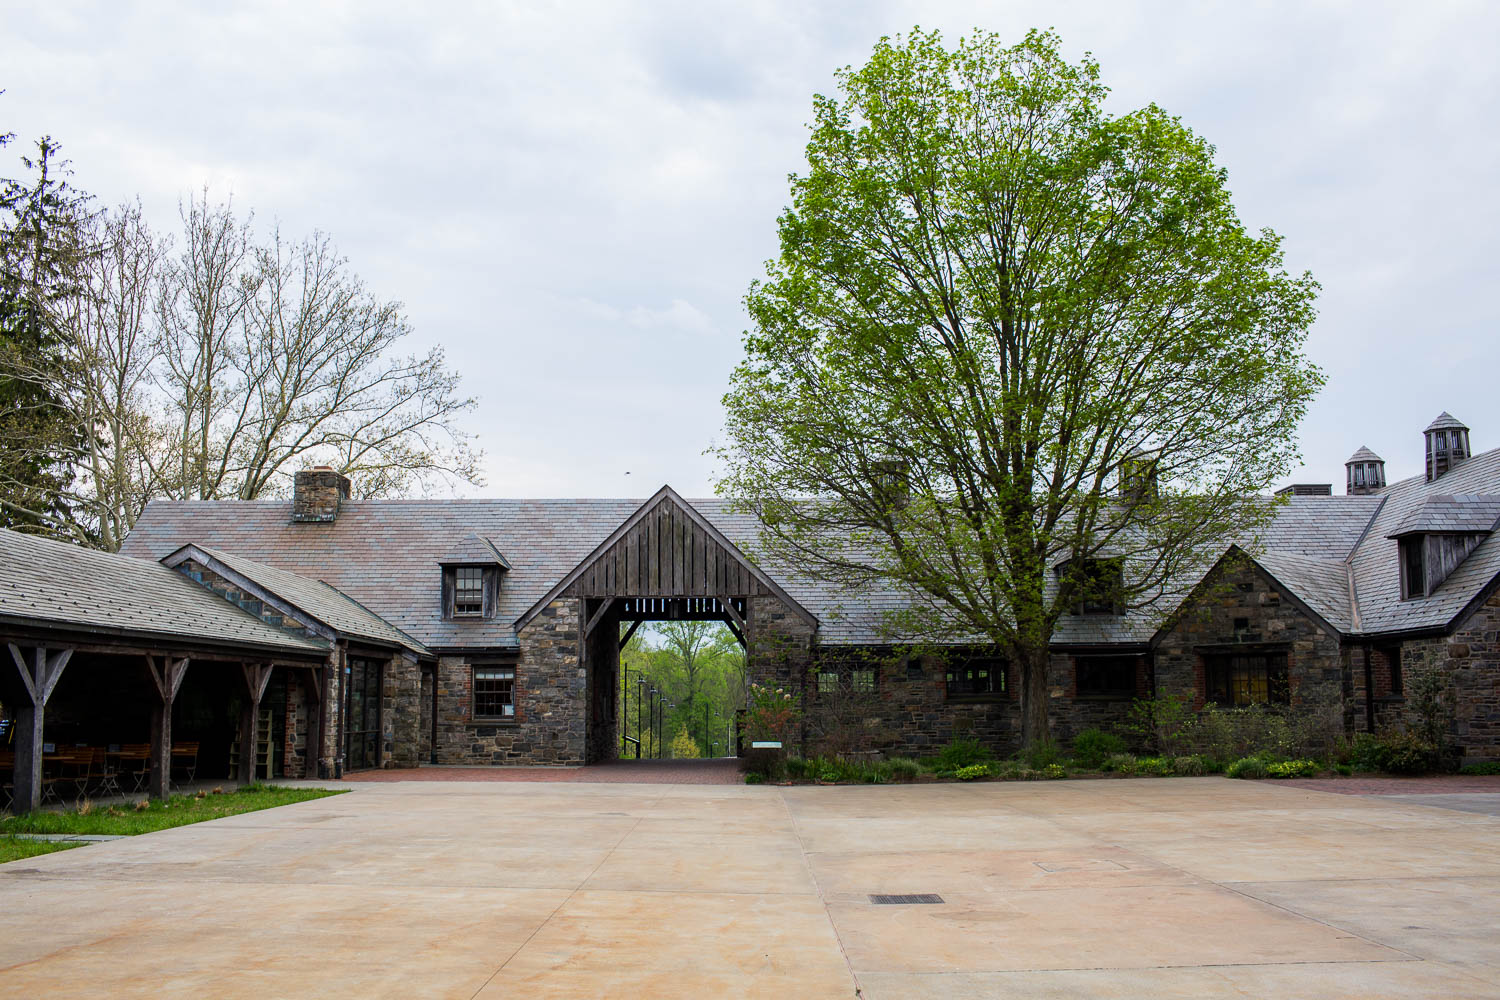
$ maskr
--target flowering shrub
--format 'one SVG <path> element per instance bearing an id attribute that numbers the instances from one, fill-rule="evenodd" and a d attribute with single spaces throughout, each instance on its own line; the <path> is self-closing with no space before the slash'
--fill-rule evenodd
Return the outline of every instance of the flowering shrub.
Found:
<path id="1" fill-rule="evenodd" d="M 982 763 L 958 768 L 953 774 L 958 780 L 969 781 L 991 776 L 992 771 L 990 765 Z"/>
<path id="2" fill-rule="evenodd" d="M 1270 763 L 1266 768 L 1267 774 L 1273 778 L 1312 777 L 1320 773 L 1321 767 L 1317 762 L 1310 759 L 1299 759 L 1287 761 Z"/>
<path id="3" fill-rule="evenodd" d="M 750 687 L 750 702 L 746 722 L 747 735 L 753 741 L 786 741 L 796 734 L 802 714 L 800 703 L 795 694 L 780 687 L 773 688 L 752 683 Z"/>

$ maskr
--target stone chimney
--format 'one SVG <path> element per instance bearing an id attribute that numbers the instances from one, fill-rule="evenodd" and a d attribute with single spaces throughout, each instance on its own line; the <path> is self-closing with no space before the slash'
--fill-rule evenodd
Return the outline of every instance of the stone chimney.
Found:
<path id="1" fill-rule="evenodd" d="M 1426 480 L 1432 482 L 1469 457 L 1469 429 L 1445 410 L 1424 431 L 1426 446 Z"/>
<path id="2" fill-rule="evenodd" d="M 349 479 L 331 467 L 324 465 L 296 472 L 294 479 L 294 495 L 292 521 L 297 522 L 331 522 L 335 520 L 342 502 L 351 496 L 351 484 Z"/>
<path id="3" fill-rule="evenodd" d="M 1379 493 L 1386 485 L 1384 462 L 1379 456 L 1365 446 L 1361 446 L 1346 462 L 1346 495 L 1367 495 Z"/>

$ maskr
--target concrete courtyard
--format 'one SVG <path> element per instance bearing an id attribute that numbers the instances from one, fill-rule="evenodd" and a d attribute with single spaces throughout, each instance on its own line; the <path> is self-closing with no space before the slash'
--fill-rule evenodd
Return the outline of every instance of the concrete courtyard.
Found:
<path id="1" fill-rule="evenodd" d="M 1500 997 L 1500 821 L 1479 795 L 1433 807 L 1420 799 L 1334 794 L 1306 787 L 1208 778 L 961 785 L 806 787 L 432 781 L 348 784 L 350 794 L 0 865 L 0 983 L 11 997 L 623 997 L 907 998 L 1054 997 Z M 942 904 L 874 905 L 870 894 L 938 893 Z"/>

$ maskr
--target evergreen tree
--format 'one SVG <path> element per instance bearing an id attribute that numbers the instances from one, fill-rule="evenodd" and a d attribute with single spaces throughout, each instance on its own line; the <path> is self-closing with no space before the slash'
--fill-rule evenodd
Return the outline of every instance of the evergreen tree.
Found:
<path id="1" fill-rule="evenodd" d="M 22 179 L 0 179 L 0 443 L 0 526 L 50 533 L 69 521 L 67 496 L 82 435 L 64 399 L 69 364 L 55 309 L 59 301 L 75 293 L 78 267 L 86 252 L 79 239 L 80 225 L 87 218 L 89 198 L 67 183 L 67 162 L 58 158 L 58 145 L 47 136 L 38 141 L 36 155 L 20 157 L 27 175 Z M 0 136 L 0 146 L 14 138 L 8 134 Z"/>

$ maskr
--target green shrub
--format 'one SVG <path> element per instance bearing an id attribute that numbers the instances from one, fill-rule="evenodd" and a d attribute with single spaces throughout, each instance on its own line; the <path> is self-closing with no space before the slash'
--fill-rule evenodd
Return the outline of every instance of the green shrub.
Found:
<path id="1" fill-rule="evenodd" d="M 1171 762 L 1172 773 L 1181 776 L 1198 776 L 1207 773 L 1209 763 L 1200 755 L 1189 755 L 1173 758 Z"/>
<path id="2" fill-rule="evenodd" d="M 1066 767 L 1057 763 L 1046 764 L 1041 770 L 1045 778 L 1050 779 L 1059 779 L 1066 778 L 1068 774 Z"/>
<path id="3" fill-rule="evenodd" d="M 986 763 L 978 763 L 957 768 L 952 772 L 959 781 L 970 781 L 991 776 L 992 772 L 991 766 Z"/>
<path id="4" fill-rule="evenodd" d="M 1424 774 L 1437 769 L 1440 764 L 1440 755 L 1436 746 L 1415 732 L 1394 730 L 1375 735 L 1364 733 L 1356 735 L 1351 752 L 1351 761 L 1357 771 L 1382 771 L 1400 774 Z"/>
<path id="5" fill-rule="evenodd" d="M 961 738 L 952 741 L 940 750 L 936 756 L 936 769 L 940 771 L 956 771 L 962 768 L 993 762 L 995 755 L 990 748 L 973 739 Z"/>
<path id="6" fill-rule="evenodd" d="M 744 783 L 748 785 L 762 784 L 765 780 L 765 776 L 758 772 L 752 771 L 744 774 Z"/>
<path id="7" fill-rule="evenodd" d="M 1225 775 L 1230 778 L 1245 779 L 1261 779 L 1268 776 L 1268 765 L 1266 760 L 1258 755 L 1240 759 L 1230 764 L 1225 770 Z"/>
<path id="8" fill-rule="evenodd" d="M 1339 763 L 1335 765 L 1334 769 L 1339 775 L 1347 777 L 1353 775 L 1353 767 L 1347 763 Z"/>
<path id="9" fill-rule="evenodd" d="M 788 777 L 794 780 L 806 779 L 810 773 L 810 766 L 808 761 L 800 757 L 790 756 L 786 758 L 785 764 Z"/>
<path id="10" fill-rule="evenodd" d="M 1096 728 L 1091 728 L 1079 732 L 1072 741 L 1074 759 L 1080 767 L 1091 769 L 1099 769 L 1111 755 L 1124 753 L 1126 749 L 1123 739 L 1116 735 Z"/>
<path id="11" fill-rule="evenodd" d="M 1466 765 L 1460 768 L 1460 774 L 1473 776 L 1500 775 L 1500 761 L 1490 761 L 1486 762 L 1478 762 Z"/>
<path id="12" fill-rule="evenodd" d="M 1050 740 L 1045 740 L 1037 743 L 1023 751 L 1020 756 L 1028 768 L 1034 770 L 1045 770 L 1048 766 L 1059 764 L 1062 758 L 1062 752 L 1056 743 Z"/>
<path id="13" fill-rule="evenodd" d="M 915 781 L 921 772 L 921 767 L 918 761 L 911 758 L 897 757 L 887 762 L 892 780 L 903 782 Z"/>
<path id="14" fill-rule="evenodd" d="M 1136 773 L 1137 767 L 1137 758 L 1129 753 L 1111 754 L 1102 765 L 1101 770 L 1114 772 L 1127 775 Z"/>
<path id="15" fill-rule="evenodd" d="M 1165 757 L 1141 757 L 1136 760 L 1136 774 L 1152 776 L 1168 776 L 1174 773 L 1172 759 Z"/>
<path id="16" fill-rule="evenodd" d="M 1177 695 L 1165 695 L 1149 700 L 1136 699 L 1131 705 L 1124 729 L 1140 737 L 1150 749 L 1161 754 L 1172 755 L 1178 752 L 1179 745 L 1194 723 L 1194 717 L 1185 698 Z"/>
<path id="17" fill-rule="evenodd" d="M 1318 775 L 1322 769 L 1316 761 L 1309 759 L 1297 759 L 1288 761 L 1272 762 L 1265 766 L 1268 777 L 1275 778 L 1312 777 Z"/>

